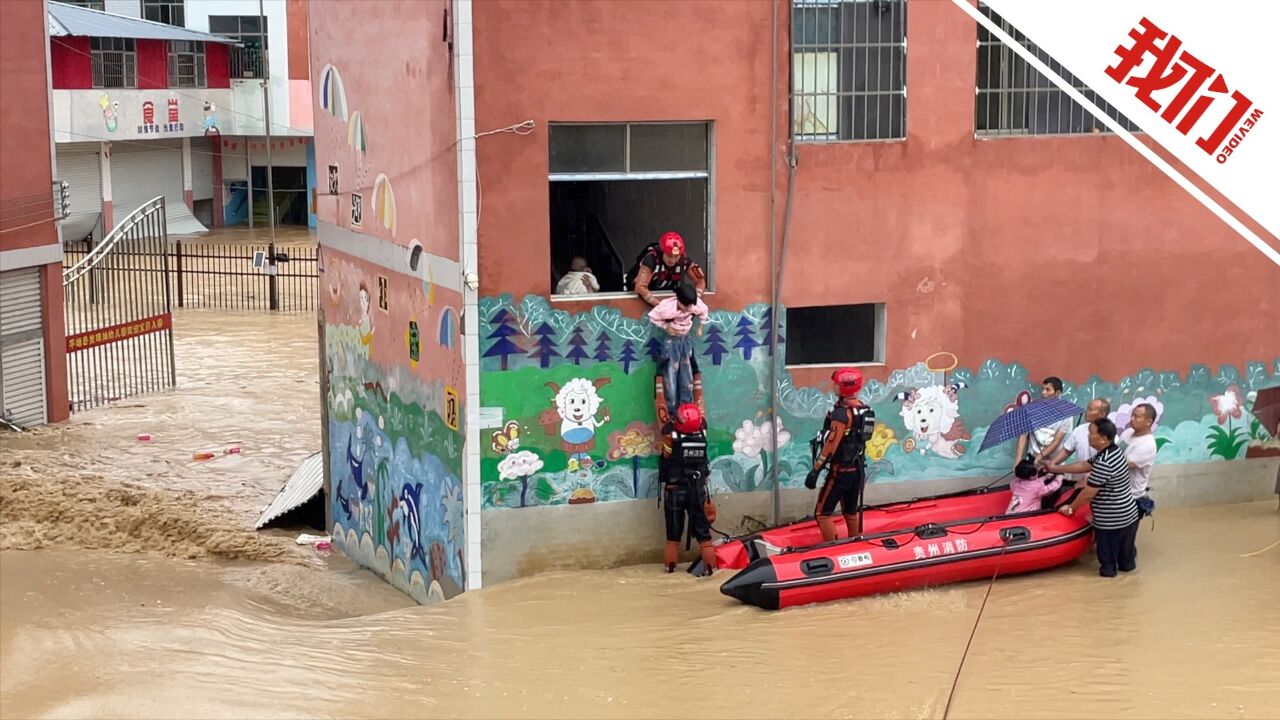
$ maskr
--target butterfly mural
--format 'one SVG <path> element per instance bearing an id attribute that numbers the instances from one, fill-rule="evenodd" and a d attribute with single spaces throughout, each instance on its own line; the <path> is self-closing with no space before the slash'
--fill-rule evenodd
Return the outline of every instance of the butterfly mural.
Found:
<path id="1" fill-rule="evenodd" d="M 491 440 L 491 446 L 494 451 L 502 455 L 505 455 L 518 449 L 520 445 L 520 427 L 517 421 L 508 421 L 502 430 L 492 432 Z"/>

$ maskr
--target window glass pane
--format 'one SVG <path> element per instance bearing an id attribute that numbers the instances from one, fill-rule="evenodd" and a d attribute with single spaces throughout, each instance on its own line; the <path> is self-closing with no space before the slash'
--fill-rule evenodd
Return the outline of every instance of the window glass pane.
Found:
<path id="1" fill-rule="evenodd" d="M 658 171 L 705 171 L 708 163 L 707 130 L 706 123 L 692 124 L 636 124 L 630 126 L 630 149 L 631 155 L 630 172 Z"/>
<path id="2" fill-rule="evenodd" d="M 780 333 L 785 340 L 785 362 L 789 365 L 828 364 L 881 361 L 875 356 L 877 311 L 875 304 L 787 308 Z"/>
<path id="3" fill-rule="evenodd" d="M 240 27 L 239 18 L 235 16 L 209 16 L 209 27 L 211 33 L 220 34 L 234 33 L 238 32 Z"/>
<path id="4" fill-rule="evenodd" d="M 557 125 L 550 126 L 550 144 L 549 172 L 554 173 L 619 172 L 625 171 L 625 125 L 620 124 L 604 125 Z"/>

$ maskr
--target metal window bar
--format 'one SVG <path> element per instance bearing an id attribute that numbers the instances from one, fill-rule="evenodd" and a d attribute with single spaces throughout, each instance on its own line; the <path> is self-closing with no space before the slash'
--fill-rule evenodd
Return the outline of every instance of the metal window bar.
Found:
<path id="1" fill-rule="evenodd" d="M 792 48 L 794 71 L 792 97 L 794 129 L 798 142 L 832 142 L 894 140 L 906 138 L 907 3 L 903 0 L 793 0 Z"/>
<path id="2" fill-rule="evenodd" d="M 120 38 L 93 38 L 91 46 L 91 79 L 94 88 L 131 88 L 136 86 L 136 53 L 133 40 Z"/>
<path id="3" fill-rule="evenodd" d="M 203 88 L 206 84 L 205 50 L 203 42 L 175 41 L 170 41 L 169 45 L 168 64 L 169 84 L 174 87 Z"/>
<path id="4" fill-rule="evenodd" d="M 1072 135 L 1110 133 L 1108 129 L 1090 113 L 1056 87 L 1053 83 L 980 25 L 978 29 L 975 107 L 975 135 L 979 137 Z M 1138 127 L 1040 48 L 986 5 L 980 4 L 979 9 L 1018 42 L 1032 52 L 1114 120 L 1130 131 L 1140 131 Z"/>

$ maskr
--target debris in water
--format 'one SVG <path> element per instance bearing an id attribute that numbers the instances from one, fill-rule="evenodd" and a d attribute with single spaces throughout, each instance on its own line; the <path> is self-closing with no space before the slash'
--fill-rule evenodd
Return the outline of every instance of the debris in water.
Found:
<path id="1" fill-rule="evenodd" d="M 136 439 L 141 442 L 148 442 L 153 439 L 151 434 L 147 433 L 139 433 Z"/>
<path id="2" fill-rule="evenodd" d="M 200 452 L 192 454 L 192 459 L 196 461 L 202 461 L 209 460 L 215 457 L 214 453 L 208 452 Z"/>

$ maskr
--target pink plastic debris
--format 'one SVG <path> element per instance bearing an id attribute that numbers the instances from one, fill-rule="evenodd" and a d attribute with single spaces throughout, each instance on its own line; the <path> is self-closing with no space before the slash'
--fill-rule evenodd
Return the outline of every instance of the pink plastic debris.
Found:
<path id="1" fill-rule="evenodd" d="M 152 435 L 146 433 L 142 433 L 137 435 L 137 440 L 141 442 L 148 442 L 152 440 Z"/>
<path id="2" fill-rule="evenodd" d="M 233 447 L 226 449 L 223 454 L 228 455 L 237 454 L 241 454 L 241 448 L 238 446 L 233 446 Z"/>

